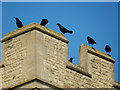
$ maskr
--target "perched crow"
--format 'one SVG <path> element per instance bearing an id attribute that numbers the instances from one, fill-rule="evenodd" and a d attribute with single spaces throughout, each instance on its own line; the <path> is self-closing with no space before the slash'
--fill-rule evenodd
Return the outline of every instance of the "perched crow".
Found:
<path id="1" fill-rule="evenodd" d="M 111 47 L 108 45 L 106 45 L 105 49 L 106 53 L 109 52 L 110 54 L 111 50 Z"/>
<path id="2" fill-rule="evenodd" d="M 23 26 L 23 25 L 21 21 L 16 17 L 14 17 L 16 20 L 16 24 L 18 28 L 24 27 Z"/>
<path id="3" fill-rule="evenodd" d="M 93 48 L 93 44 L 97 44 L 96 43 L 92 38 L 88 36 L 87 38 L 89 45 L 91 44 Z"/>
<path id="4" fill-rule="evenodd" d="M 69 60 L 71 63 L 74 58 L 75 57 L 73 57 L 72 56 Z"/>
<path id="5" fill-rule="evenodd" d="M 58 25 L 60 30 L 63 34 L 68 33 L 72 34 L 73 32 L 74 31 L 70 31 L 63 27 L 62 25 L 58 24 L 56 25 Z"/>
<path id="6" fill-rule="evenodd" d="M 39 24 L 45 26 L 48 22 L 48 20 L 46 19 L 42 19 L 41 24 Z"/>

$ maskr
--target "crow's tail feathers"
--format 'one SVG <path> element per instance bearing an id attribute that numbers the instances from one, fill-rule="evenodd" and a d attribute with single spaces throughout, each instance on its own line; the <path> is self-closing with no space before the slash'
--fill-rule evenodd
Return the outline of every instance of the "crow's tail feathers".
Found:
<path id="1" fill-rule="evenodd" d="M 72 31 L 68 31 L 68 33 L 72 34 L 74 32 Z"/>
<path id="2" fill-rule="evenodd" d="M 95 43 L 96 45 L 96 42 Z"/>

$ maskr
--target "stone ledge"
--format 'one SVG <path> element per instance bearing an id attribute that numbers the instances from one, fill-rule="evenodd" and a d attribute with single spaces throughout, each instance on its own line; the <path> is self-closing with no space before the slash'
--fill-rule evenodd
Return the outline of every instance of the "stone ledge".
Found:
<path id="1" fill-rule="evenodd" d="M 80 45 L 83 46 L 87 49 L 87 52 L 95 55 L 99 57 L 107 60 L 113 63 L 115 63 L 115 60 L 107 54 L 99 50 L 95 49 L 94 49 L 91 47 L 84 44 Z"/>
<path id="2" fill-rule="evenodd" d="M 19 84 L 15 86 L 11 87 L 5 88 L 5 90 L 15 90 L 21 86 L 22 86 L 35 81 L 44 83 L 53 88 L 59 90 L 64 90 L 61 88 L 60 87 L 48 82 L 41 79 L 33 78 L 35 79 L 32 79 L 23 83 L 22 82 Z M 20 89 L 22 89 L 21 87 Z M 32 89 L 32 88 L 31 87 L 31 89 Z M 36 90 L 36 89 L 35 88 L 35 90 Z"/>
<path id="3" fill-rule="evenodd" d="M 49 35 L 62 41 L 66 43 L 70 43 L 69 42 L 65 37 L 65 36 L 48 28 L 45 27 L 34 22 L 21 28 L 19 28 L 15 30 L 4 35 L 4 36 L 1 40 L 1 42 L 3 42 L 7 40 L 17 36 L 23 34 L 32 30 L 37 30 L 44 33 Z"/>
<path id="4" fill-rule="evenodd" d="M 115 81 L 113 84 L 113 88 L 114 87 L 118 89 L 120 89 L 120 83 Z"/>
<path id="5" fill-rule="evenodd" d="M 90 74 L 85 70 L 79 66 L 68 61 L 67 66 L 66 67 L 77 72 L 89 77 L 92 78 L 92 75 Z"/>

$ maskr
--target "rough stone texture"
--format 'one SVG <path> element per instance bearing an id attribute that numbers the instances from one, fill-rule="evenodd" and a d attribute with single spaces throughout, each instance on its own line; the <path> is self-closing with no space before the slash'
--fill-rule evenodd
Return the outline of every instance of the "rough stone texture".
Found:
<path id="1" fill-rule="evenodd" d="M 1 65 L 3 64 L 6 66 L 1 68 L 0 69 L 2 80 L 2 88 L 32 88 L 36 87 L 41 88 L 90 88 L 116 88 L 113 86 L 114 80 L 114 62 L 115 62 L 111 57 L 104 53 L 100 51 L 95 49 L 95 50 L 88 46 L 84 44 L 81 45 L 79 52 L 79 66 L 74 64 L 70 62 L 68 62 L 68 42 L 69 42 L 63 35 L 53 31 L 45 27 L 35 23 L 32 23 L 28 25 L 18 29 L 5 35 L 1 40 L 2 44 L 2 60 Z M 119 84 L 116 85 L 119 87 Z"/>
<path id="2" fill-rule="evenodd" d="M 115 81 L 113 84 L 113 88 L 114 87 L 118 89 L 120 89 L 120 83 Z"/>
<path id="3" fill-rule="evenodd" d="M 14 38 L 8 40 L 2 43 L 2 55 L 3 55 L 2 59 L 5 66 L 5 68 L 4 68 L 2 77 L 3 87 L 12 87 L 16 85 L 18 85 L 22 83 L 27 81 L 28 80 L 32 80 L 30 79 L 35 77 L 35 46 L 34 48 L 35 44 L 35 31 L 31 31 L 31 32 L 23 34 L 20 36 L 18 36 Z"/>
<path id="4" fill-rule="evenodd" d="M 0 90 L 2 89 L 2 69 L 0 67 Z M 0 64 L 1 66 L 1 62 L 0 60 Z"/>
<path id="5" fill-rule="evenodd" d="M 55 89 L 55 87 L 53 87 L 46 83 L 34 80 L 35 81 L 28 82 L 24 84 L 17 87 L 12 88 L 17 90 L 21 88 L 28 88 L 29 89 L 38 87 L 36 88 L 48 88 Z"/>

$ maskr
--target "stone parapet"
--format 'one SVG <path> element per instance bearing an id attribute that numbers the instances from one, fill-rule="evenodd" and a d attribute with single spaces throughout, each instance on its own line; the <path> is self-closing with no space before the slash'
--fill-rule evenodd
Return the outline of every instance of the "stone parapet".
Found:
<path id="1" fill-rule="evenodd" d="M 4 35 L 4 36 L 1 41 L 2 43 L 2 60 L 0 63 L 0 71 L 2 87 L 0 87 L 1 88 L 13 89 L 24 88 L 50 88 L 54 90 L 57 88 L 58 89 L 71 88 L 110 88 L 112 89 L 119 88 L 120 83 L 115 83 L 114 76 L 114 66 L 115 60 L 111 57 L 105 53 L 93 48 L 88 46 L 84 44 L 81 45 L 79 51 L 79 65 L 74 64 L 68 61 L 68 45 L 69 41 L 65 38 L 65 36 L 45 27 L 40 25 L 36 23 L 32 23 L 28 25 L 23 27 Z"/>
<path id="2" fill-rule="evenodd" d="M 19 28 L 15 30 L 4 35 L 4 36 L 1 40 L 2 43 L 4 41 L 12 38 L 25 33 L 33 30 L 37 30 L 49 35 L 56 38 L 61 40 L 67 43 L 69 42 L 65 37 L 65 36 L 52 30 L 48 28 L 38 24 L 34 22 L 21 28 Z"/>
<path id="3" fill-rule="evenodd" d="M 50 65 L 48 61 L 55 60 L 57 64 L 57 61 L 61 61 L 61 63 L 66 63 L 68 52 L 67 43 L 69 42 L 65 37 L 65 36 L 52 30 L 40 25 L 36 23 L 32 23 L 28 25 L 23 27 L 4 35 L 4 36 L 1 41 L 2 43 L 2 61 L 1 68 L 3 64 L 4 65 L 2 77 L 2 87 L 5 88 L 13 88 L 20 85 L 33 80 L 36 79 L 40 79 L 38 80 L 49 82 L 54 85 L 55 84 L 56 84 L 55 82 L 51 82 L 54 75 L 52 75 L 51 70 L 52 72 L 52 68 Z M 39 84 L 35 83 L 37 84 L 32 85 L 34 84 L 27 85 L 27 87 L 35 87 Z M 45 87 L 45 85 L 41 85 L 44 87 Z M 62 56 L 65 55 L 67 56 Z"/>

